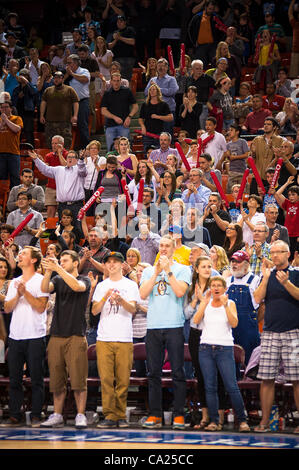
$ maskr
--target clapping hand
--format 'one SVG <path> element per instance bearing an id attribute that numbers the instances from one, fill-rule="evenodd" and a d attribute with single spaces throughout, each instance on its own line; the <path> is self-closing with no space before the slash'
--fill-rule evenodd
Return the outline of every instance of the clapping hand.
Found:
<path id="1" fill-rule="evenodd" d="M 92 272 L 90 270 L 88 273 L 88 278 L 90 279 L 91 283 L 91 288 L 92 290 L 95 289 L 96 286 L 98 282 L 98 275 L 94 277 Z"/>
<path id="2" fill-rule="evenodd" d="M 162 269 L 163 270 L 167 272 L 167 271 L 171 271 L 170 270 L 169 260 L 167 256 L 163 255 L 161 256 L 160 257 L 160 265 Z"/>
<path id="3" fill-rule="evenodd" d="M 289 273 L 281 270 L 282 271 L 277 271 L 276 276 L 277 280 L 281 283 L 279 284 L 285 285 L 286 283 L 289 279 Z"/>
<path id="4" fill-rule="evenodd" d="M 52 258 L 48 257 L 50 258 L 44 258 L 42 262 L 42 265 L 47 272 L 52 271 L 50 272 L 56 271 L 59 266 L 58 260 L 56 258 Z"/>
<path id="5" fill-rule="evenodd" d="M 262 262 L 261 270 L 263 278 L 269 279 L 269 278 L 271 274 L 271 270 L 268 266 L 268 264 L 265 259 Z"/>
<path id="6" fill-rule="evenodd" d="M 20 297 L 23 296 L 26 290 L 26 287 L 24 281 L 19 281 L 17 284 L 17 290 L 18 294 Z"/>

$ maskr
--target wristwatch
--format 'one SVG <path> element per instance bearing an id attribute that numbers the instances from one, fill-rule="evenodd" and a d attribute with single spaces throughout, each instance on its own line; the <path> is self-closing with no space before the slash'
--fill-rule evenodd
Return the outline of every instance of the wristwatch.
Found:
<path id="1" fill-rule="evenodd" d="M 169 277 L 173 276 L 173 272 L 171 271 L 170 270 L 167 274 L 168 278 Z"/>

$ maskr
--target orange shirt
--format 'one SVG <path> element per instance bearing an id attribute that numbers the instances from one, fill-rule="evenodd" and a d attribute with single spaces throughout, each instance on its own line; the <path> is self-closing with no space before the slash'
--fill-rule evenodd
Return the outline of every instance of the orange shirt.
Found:
<path id="1" fill-rule="evenodd" d="M 198 44 L 202 44 L 213 43 L 213 38 L 211 26 L 211 17 L 203 13 L 201 22 L 198 34 L 197 42 Z"/>
<path id="2" fill-rule="evenodd" d="M 7 153 L 19 155 L 20 151 L 20 139 L 21 131 L 17 133 L 10 130 L 6 125 L 2 127 L 3 124 L 0 116 L 0 153 Z M 9 119 L 11 122 L 23 128 L 23 122 L 21 117 L 13 115 L 11 115 Z"/>

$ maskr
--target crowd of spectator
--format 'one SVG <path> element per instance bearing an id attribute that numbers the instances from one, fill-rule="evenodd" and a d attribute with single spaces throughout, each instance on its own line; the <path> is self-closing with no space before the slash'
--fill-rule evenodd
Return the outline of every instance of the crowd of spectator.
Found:
<path id="1" fill-rule="evenodd" d="M 253 352 L 260 347 L 261 421 L 254 431 L 269 432 L 269 420 L 281 358 L 285 364 L 285 379 L 293 383 L 295 404 L 299 412 L 299 365 L 290 359 L 299 340 L 299 112 L 296 80 L 299 76 L 299 9 L 294 0 L 288 5 L 286 25 L 276 23 L 283 6 L 258 0 L 235 2 L 164 0 L 160 2 L 112 0 L 97 2 L 83 0 L 70 18 L 60 2 L 56 2 L 55 26 L 43 39 L 33 26 L 28 33 L 15 12 L 0 20 L 0 59 L 2 91 L 0 105 L 0 180 L 9 180 L 10 188 L 1 215 L 0 238 L 0 339 L 7 350 L 10 382 L 9 419 L 2 426 L 22 426 L 23 380 L 24 364 L 32 382 L 31 426 L 62 427 L 68 374 L 77 404 L 76 428 L 86 428 L 88 346 L 96 343 L 97 371 L 101 379 L 101 394 L 104 420 L 98 423 L 99 428 L 127 427 L 126 408 L 131 368 L 140 376 L 147 374 L 149 386 L 149 415 L 142 425 L 146 428 L 161 428 L 163 415 L 161 379 L 165 348 L 171 363 L 173 386 L 173 429 L 185 428 L 186 377 L 196 375 L 202 417 L 194 428 L 218 432 L 224 425 L 224 409 L 233 407 L 241 433 L 250 430 L 235 371 L 233 344 L 243 346 L 246 366 Z M 46 348 L 54 410 L 46 420 L 42 420 Z M 137 67 L 141 70 L 144 98 L 140 106 L 131 87 L 133 70 Z M 146 342 L 146 363 L 133 362 L 133 343 Z M 105 153 L 97 134 L 96 103 L 104 119 Z M 133 153 L 136 137 L 131 133 L 134 116 L 139 125 L 142 156 Z M 34 148 L 36 126 L 44 134 L 47 151 L 44 155 Z M 20 141 L 29 144 L 30 167 L 21 167 Z M 194 371 L 184 365 L 184 346 L 188 342 Z M 72 41 L 63 45 L 64 18 L 72 30 Z M 244 79 L 243 69 L 251 65 L 254 70 L 250 79 Z M 282 55 L 289 52 L 289 69 L 282 64 Z M 94 204 L 86 210 L 85 204 L 96 193 Z M 28 223 L 15 235 L 14 231 L 30 216 Z M 72 146 L 75 129 L 80 139 Z M 175 68 L 171 67 L 170 45 Z M 239 190 L 247 175 L 242 195 Z M 43 179 L 34 179 L 37 170 Z"/>

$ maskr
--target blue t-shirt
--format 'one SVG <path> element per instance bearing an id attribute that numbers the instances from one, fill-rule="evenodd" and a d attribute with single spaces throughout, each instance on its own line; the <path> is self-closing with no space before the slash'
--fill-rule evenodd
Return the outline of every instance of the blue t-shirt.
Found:
<path id="1" fill-rule="evenodd" d="M 170 285 L 165 271 L 162 271 L 157 278 L 154 288 L 148 298 L 149 300 L 147 316 L 147 329 L 153 329 L 174 328 L 183 327 L 185 320 L 183 305 L 184 305 L 184 296 L 180 298 L 176 297 Z M 177 280 L 186 282 L 189 286 L 191 283 L 191 272 L 190 267 L 174 262 L 171 267 L 171 271 L 172 271 Z M 142 272 L 141 285 L 146 280 L 151 278 L 154 272 L 155 267 L 148 267 Z"/>
<path id="2" fill-rule="evenodd" d="M 273 269 L 270 276 L 267 287 L 265 299 L 265 305 L 264 326 L 263 328 L 265 331 L 282 332 L 288 331 L 299 328 L 299 302 L 295 298 L 291 296 L 283 286 L 276 278 L 277 269 Z M 299 269 L 295 267 L 290 266 L 283 271 L 289 271 L 289 281 L 297 287 L 299 287 Z"/>

